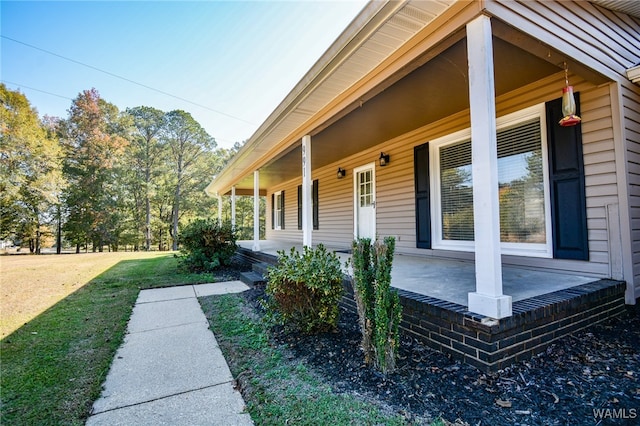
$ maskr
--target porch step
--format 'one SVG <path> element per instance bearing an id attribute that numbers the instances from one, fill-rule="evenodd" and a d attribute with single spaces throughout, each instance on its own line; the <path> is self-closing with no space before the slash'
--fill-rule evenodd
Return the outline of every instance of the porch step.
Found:
<path id="1" fill-rule="evenodd" d="M 239 247 L 236 253 L 246 259 L 252 263 L 260 262 L 264 262 L 268 264 L 273 264 L 273 265 L 277 264 L 277 256 L 261 252 L 255 252 L 249 249 Z"/>
<path id="2" fill-rule="evenodd" d="M 273 265 L 263 262 L 252 263 L 252 271 L 257 273 L 264 277 L 266 277 L 268 267 L 273 266 Z"/>
<path id="3" fill-rule="evenodd" d="M 246 272 L 240 272 L 240 280 L 246 284 L 252 287 L 261 286 L 266 286 L 266 281 L 263 276 L 263 275 L 254 271 L 248 271 Z"/>

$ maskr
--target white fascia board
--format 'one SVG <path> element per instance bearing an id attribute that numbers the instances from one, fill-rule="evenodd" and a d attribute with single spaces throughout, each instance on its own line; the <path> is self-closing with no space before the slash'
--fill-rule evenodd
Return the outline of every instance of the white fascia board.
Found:
<path id="1" fill-rule="evenodd" d="M 627 69 L 626 73 L 629 80 L 636 84 L 640 84 L 640 65 L 635 65 L 637 66 Z"/>

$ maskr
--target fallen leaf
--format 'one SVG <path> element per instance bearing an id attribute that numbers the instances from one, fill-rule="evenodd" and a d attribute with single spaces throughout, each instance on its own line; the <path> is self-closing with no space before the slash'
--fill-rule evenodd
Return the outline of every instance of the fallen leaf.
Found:
<path id="1" fill-rule="evenodd" d="M 543 389 L 541 392 L 545 393 L 553 397 L 554 399 L 554 404 L 557 404 L 559 402 L 559 398 L 555 393 L 547 391 Z"/>
<path id="2" fill-rule="evenodd" d="M 511 408 L 512 406 L 512 402 L 507 400 L 497 399 L 496 402 L 497 405 L 503 408 Z"/>

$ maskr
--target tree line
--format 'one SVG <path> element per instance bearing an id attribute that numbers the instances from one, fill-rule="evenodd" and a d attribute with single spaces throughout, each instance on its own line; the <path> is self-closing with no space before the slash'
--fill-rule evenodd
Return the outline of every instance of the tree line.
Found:
<path id="1" fill-rule="evenodd" d="M 95 251 L 112 250 L 127 247 L 137 250 L 178 250 L 180 225 L 194 219 L 216 217 L 217 201 L 203 193 L 212 176 L 218 173 L 242 145 L 238 142 L 231 149 L 218 148 L 215 140 L 188 112 L 177 110 L 166 112 L 147 106 L 141 106 L 120 111 L 116 106 L 103 99 L 96 89 L 82 91 L 71 103 L 67 117 L 40 117 L 23 94 L 0 85 L 0 240 L 10 239 L 17 245 L 39 254 L 43 241 L 55 239 L 58 253 L 63 246 Z M 240 217 L 249 216 L 243 211 L 252 209 L 252 204 L 245 200 L 238 203 Z M 230 220 L 229 207 L 223 210 L 225 219 Z M 243 229 L 245 222 L 239 221 L 238 226 Z"/>

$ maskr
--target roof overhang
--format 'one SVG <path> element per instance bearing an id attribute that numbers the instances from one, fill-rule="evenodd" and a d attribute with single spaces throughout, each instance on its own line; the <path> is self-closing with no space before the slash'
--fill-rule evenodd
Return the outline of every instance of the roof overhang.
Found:
<path id="1" fill-rule="evenodd" d="M 386 59 L 396 53 L 398 49 L 419 32 L 448 13 L 456 13 L 469 6 L 471 2 L 459 2 L 455 0 L 434 0 L 417 2 L 399 1 L 370 1 L 316 63 L 251 137 L 229 163 L 207 187 L 204 191 L 211 196 L 227 193 L 232 186 L 269 162 L 277 159 L 291 150 L 293 144 L 305 134 L 312 134 L 318 131 L 318 126 L 327 122 L 317 123 L 313 119 L 319 112 L 336 106 L 338 98 L 350 88 L 360 82 Z M 452 5 L 456 11 L 450 11 Z"/>
<path id="2" fill-rule="evenodd" d="M 629 80 L 636 84 L 640 84 L 640 64 L 636 66 L 631 68 L 629 68 L 626 72 L 627 76 Z"/>
<path id="3" fill-rule="evenodd" d="M 260 170 L 260 188 L 268 188 L 301 175 L 301 138 L 307 134 L 312 135 L 312 168 L 320 167 L 352 154 L 354 150 L 367 148 L 381 142 L 375 139 L 408 129 L 398 127 L 401 120 L 416 126 L 425 125 L 419 119 L 443 119 L 424 105 L 425 86 L 429 86 L 429 99 L 449 114 L 467 109 L 468 86 L 466 82 L 466 39 L 465 24 L 483 11 L 484 1 L 431 0 L 427 1 L 371 1 L 360 13 L 280 104 L 206 189 L 208 195 L 228 194 L 232 186 L 247 193 L 253 186 L 253 171 Z M 597 84 L 607 81 L 605 77 L 506 23 L 497 19 L 493 22 L 493 34 L 496 39 L 496 91 L 500 94 L 561 71 L 560 65 L 566 63 L 573 72 Z M 624 6 L 626 1 L 608 2 L 605 7 Z M 406 118 L 413 114 L 423 114 L 417 118 Z"/>

